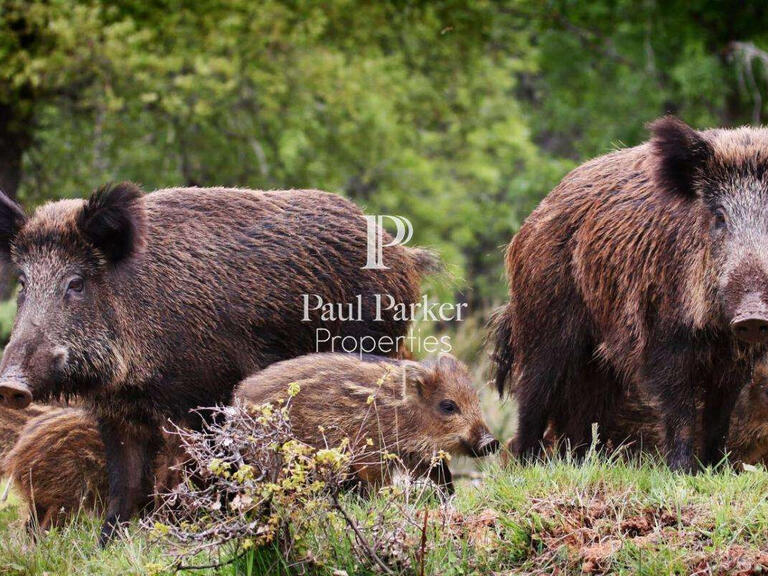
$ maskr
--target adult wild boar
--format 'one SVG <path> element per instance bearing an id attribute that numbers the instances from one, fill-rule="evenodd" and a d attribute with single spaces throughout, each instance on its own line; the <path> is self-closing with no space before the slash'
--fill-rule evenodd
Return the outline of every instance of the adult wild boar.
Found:
<path id="1" fill-rule="evenodd" d="M 316 351 L 316 329 L 325 327 L 332 335 L 395 338 L 406 333 L 407 322 L 388 316 L 376 323 L 374 294 L 390 294 L 398 303 L 418 300 L 420 276 L 432 262 L 426 252 L 397 246 L 384 248 L 385 270 L 362 269 L 366 262 L 367 230 L 363 213 L 352 203 L 336 195 L 315 191 L 257 191 L 215 188 L 166 189 L 143 196 L 135 184 L 123 183 L 100 188 L 87 200 L 66 200 L 45 204 L 28 219 L 18 206 L 0 194 L 0 253 L 12 260 L 19 272 L 18 311 L 11 337 L 0 365 L 0 399 L 4 405 L 22 407 L 34 399 L 74 394 L 86 397 L 96 413 L 106 449 L 110 490 L 102 541 L 108 540 L 117 521 L 127 519 L 150 497 L 152 462 L 161 442 L 160 427 L 167 417 L 181 424 L 196 426 L 189 409 L 228 402 L 238 381 L 273 362 Z M 327 302 L 352 303 L 361 295 L 362 322 L 325 322 L 318 311 L 309 310 L 309 321 L 303 321 L 302 297 L 313 293 Z M 384 245 L 392 242 L 385 233 Z"/>
<path id="2" fill-rule="evenodd" d="M 628 382 L 649 394 L 660 407 L 668 463 L 675 469 L 693 469 L 697 395 L 703 399 L 702 428 L 703 464 L 720 461 L 733 407 L 742 387 L 749 382 L 756 359 L 765 352 L 768 335 L 768 130 L 749 128 L 697 131 L 671 116 L 651 124 L 652 141 L 595 159 L 572 171 L 540 204 L 510 243 L 506 256 L 511 301 L 494 321 L 496 382 L 500 392 L 513 388 L 519 401 L 518 449 L 525 455 L 536 452 L 549 420 L 575 444 L 588 445 L 592 421 L 613 429 L 614 405 Z"/>

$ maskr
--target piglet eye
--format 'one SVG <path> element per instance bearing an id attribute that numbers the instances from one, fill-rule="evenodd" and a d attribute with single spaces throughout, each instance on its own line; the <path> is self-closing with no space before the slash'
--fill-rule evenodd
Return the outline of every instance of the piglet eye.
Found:
<path id="1" fill-rule="evenodd" d="M 445 414 L 454 414 L 459 411 L 458 406 L 453 401 L 449 400 L 442 400 L 439 405 L 440 410 Z"/>
<path id="2" fill-rule="evenodd" d="M 68 282 L 66 289 L 67 293 L 82 293 L 84 286 L 84 279 L 79 276 L 73 276 Z"/>

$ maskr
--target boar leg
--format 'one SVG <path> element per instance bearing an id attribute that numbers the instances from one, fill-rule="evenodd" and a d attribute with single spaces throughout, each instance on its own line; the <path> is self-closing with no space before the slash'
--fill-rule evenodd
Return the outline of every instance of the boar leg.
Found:
<path id="1" fill-rule="evenodd" d="M 607 433 L 614 425 L 613 418 L 623 396 L 623 382 L 605 367 L 600 365 L 597 361 L 591 359 L 576 367 L 572 367 L 566 377 L 569 383 L 566 389 L 569 396 L 563 395 L 563 399 L 553 408 L 549 424 L 543 436 L 544 453 L 555 454 L 555 447 L 562 456 L 571 451 L 579 461 L 584 459 L 594 442 L 598 440 L 603 444 L 608 440 Z M 593 439 L 595 423 L 597 427 L 597 437 Z"/>
<path id="2" fill-rule="evenodd" d="M 590 428 L 593 409 L 596 403 L 584 398 L 600 398 L 601 384 L 592 382 L 586 375 L 593 353 L 591 338 L 586 332 L 587 322 L 572 321 L 568 324 L 573 329 L 563 330 L 556 315 L 550 314 L 532 327 L 528 327 L 522 337 L 519 357 L 514 360 L 522 369 L 514 393 L 518 403 L 517 442 L 520 460 L 538 457 L 545 451 L 544 434 L 551 419 L 555 419 L 557 430 L 564 430 L 567 422 L 569 432 L 575 432 L 571 442 L 581 442 L 584 430 Z M 578 303 L 573 301 L 572 306 L 577 309 Z"/>
<path id="3" fill-rule="evenodd" d="M 153 466 L 161 441 L 158 433 L 150 427 L 127 426 L 122 422 L 115 422 L 99 418 L 99 425 L 106 452 L 106 460 L 109 488 L 106 518 L 101 530 L 100 543 L 103 547 L 113 538 L 116 528 L 122 522 L 127 521 L 143 507 L 150 503 L 153 490 Z"/>
<path id="4" fill-rule="evenodd" d="M 35 540 L 39 534 L 45 531 L 45 520 L 48 516 L 49 512 L 47 507 L 42 506 L 35 504 L 30 505 L 29 514 L 26 524 L 26 529 L 29 535 Z"/>
<path id="5" fill-rule="evenodd" d="M 716 465 L 726 456 L 726 443 L 729 431 L 731 417 L 742 387 L 748 380 L 748 375 L 730 375 L 710 387 L 705 396 L 703 418 L 704 446 L 701 462 L 705 465 Z"/>
<path id="6" fill-rule="evenodd" d="M 518 425 L 516 434 L 518 451 L 518 457 L 523 460 L 533 457 L 537 457 L 541 452 L 543 448 L 542 442 L 550 415 L 548 403 L 549 392 L 548 387 L 555 381 L 540 377 L 541 371 L 530 365 L 526 365 L 516 391 L 516 398 L 518 402 Z"/>
<path id="7" fill-rule="evenodd" d="M 661 411 L 665 435 L 665 446 L 668 464 L 671 469 L 691 473 L 694 469 L 694 456 L 696 413 L 695 391 L 692 380 L 692 374 L 686 354 L 676 346 L 658 347 L 648 357 L 646 368 L 647 387 L 658 399 Z"/>
<path id="8" fill-rule="evenodd" d="M 441 494 L 445 494 L 447 496 L 453 496 L 455 493 L 455 489 L 452 474 L 448 465 L 443 459 L 430 468 L 429 473 L 430 480 L 441 489 Z"/>

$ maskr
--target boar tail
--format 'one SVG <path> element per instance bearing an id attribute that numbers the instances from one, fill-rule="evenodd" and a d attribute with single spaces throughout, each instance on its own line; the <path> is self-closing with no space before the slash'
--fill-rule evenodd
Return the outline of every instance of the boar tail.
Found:
<path id="1" fill-rule="evenodd" d="M 439 256 L 434 252 L 428 249 L 420 248 L 407 248 L 408 254 L 417 271 L 422 276 L 438 273 L 443 271 L 443 264 Z"/>
<path id="2" fill-rule="evenodd" d="M 489 322 L 489 338 L 493 347 L 491 358 L 495 385 L 500 397 L 506 391 L 511 392 L 511 374 L 514 361 L 514 352 L 512 344 L 512 320 L 510 311 L 504 306 L 494 311 Z"/>

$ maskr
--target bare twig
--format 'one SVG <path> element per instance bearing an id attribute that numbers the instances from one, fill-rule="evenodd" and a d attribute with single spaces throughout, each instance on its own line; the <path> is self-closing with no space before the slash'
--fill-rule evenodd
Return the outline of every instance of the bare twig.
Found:
<path id="1" fill-rule="evenodd" d="M 174 571 L 177 572 L 185 570 L 188 571 L 212 569 L 217 569 L 232 564 L 245 556 L 249 552 L 246 550 L 236 555 L 225 561 L 221 562 L 212 563 L 204 565 L 187 565 L 183 564 L 179 560 L 174 566 Z"/>
<path id="2" fill-rule="evenodd" d="M 425 564 L 426 552 L 427 534 L 428 520 L 429 510 L 425 505 L 424 512 L 424 522 L 422 527 L 421 538 L 421 542 L 419 552 L 420 576 L 425 576 Z"/>
<path id="3" fill-rule="evenodd" d="M 331 496 L 331 500 L 335 509 L 341 514 L 346 523 L 353 531 L 356 537 L 358 544 L 363 547 L 370 560 L 374 562 L 385 574 L 395 574 L 378 556 L 361 532 L 359 527 L 353 518 L 351 518 L 339 501 L 337 496 L 334 492 Z"/>

